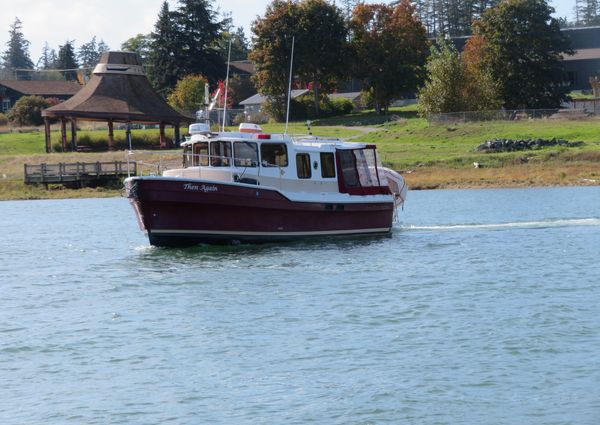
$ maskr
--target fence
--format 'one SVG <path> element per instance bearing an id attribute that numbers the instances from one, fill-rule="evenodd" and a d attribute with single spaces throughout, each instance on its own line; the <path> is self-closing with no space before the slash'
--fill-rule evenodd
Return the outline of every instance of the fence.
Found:
<path id="1" fill-rule="evenodd" d="M 469 122 L 492 121 L 512 121 L 538 119 L 566 119 L 577 120 L 589 118 L 595 116 L 594 112 L 590 112 L 588 109 L 582 108 L 561 109 L 558 108 L 554 109 L 524 109 L 506 110 L 484 111 L 473 111 L 430 114 L 426 117 L 430 123 L 437 123 L 442 124 L 446 123 Z"/>

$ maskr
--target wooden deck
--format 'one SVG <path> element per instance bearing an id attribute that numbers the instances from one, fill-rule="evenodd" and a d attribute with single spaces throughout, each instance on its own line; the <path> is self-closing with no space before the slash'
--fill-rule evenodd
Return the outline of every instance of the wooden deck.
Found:
<path id="1" fill-rule="evenodd" d="M 118 161 L 100 162 L 87 163 L 79 162 L 75 163 L 41 164 L 34 165 L 28 164 L 24 164 L 24 180 L 25 184 L 42 184 L 46 186 L 49 184 L 61 184 L 71 187 L 100 186 L 111 183 L 117 183 L 122 179 L 130 175 L 133 176 L 137 174 L 137 166 L 136 162 L 129 162 L 129 172 L 128 170 L 128 162 Z"/>

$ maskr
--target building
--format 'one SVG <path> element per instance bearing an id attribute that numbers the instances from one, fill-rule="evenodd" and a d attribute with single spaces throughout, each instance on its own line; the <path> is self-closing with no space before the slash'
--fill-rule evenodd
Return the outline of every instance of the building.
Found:
<path id="1" fill-rule="evenodd" d="M 570 37 L 575 54 L 564 57 L 564 65 L 566 73 L 566 78 L 572 90 L 591 90 L 590 78 L 600 75 L 600 26 L 595 27 L 579 28 L 567 28 L 562 31 Z"/>
<path id="2" fill-rule="evenodd" d="M 5 80 L 0 82 L 0 112 L 4 113 L 8 112 L 21 97 L 26 96 L 40 96 L 46 98 L 56 98 L 62 101 L 68 99 L 74 95 L 80 90 L 82 86 L 76 82 L 68 81 L 42 81 L 20 80 Z"/>
<path id="3" fill-rule="evenodd" d="M 563 63 L 565 71 L 565 80 L 571 90 L 591 90 L 590 78 L 600 75 L 600 26 L 593 27 L 567 28 L 560 30 L 571 39 L 571 44 L 574 51 L 574 55 L 567 55 L 563 57 Z M 470 36 L 463 36 L 459 37 L 453 37 L 452 41 L 458 50 L 462 51 Z"/>

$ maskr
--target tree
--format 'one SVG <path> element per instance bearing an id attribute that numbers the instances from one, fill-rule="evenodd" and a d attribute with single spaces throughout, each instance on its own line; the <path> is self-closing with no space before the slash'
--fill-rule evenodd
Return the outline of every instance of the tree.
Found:
<path id="1" fill-rule="evenodd" d="M 151 53 L 147 59 L 151 66 L 150 79 L 155 88 L 164 95 L 174 88 L 178 80 L 189 74 L 200 74 L 205 75 L 211 83 L 215 83 L 226 74 L 224 62 L 214 47 L 225 22 L 216 20 L 216 13 L 212 10 L 209 0 L 180 0 L 180 7 L 174 11 L 170 11 L 166 0 L 162 5 L 154 31 L 151 35 Z"/>
<path id="2" fill-rule="evenodd" d="M 57 69 L 65 70 L 62 73 L 65 79 L 69 81 L 73 81 L 77 80 L 77 72 L 78 64 L 76 59 L 75 50 L 73 46 L 74 42 L 75 41 L 67 40 L 63 46 L 59 46 L 58 58 L 56 64 Z"/>
<path id="3" fill-rule="evenodd" d="M 491 110 L 499 108 L 501 103 L 498 95 L 496 86 L 490 75 L 481 70 L 475 55 L 477 47 L 474 45 L 468 53 L 461 56 L 452 43 L 443 39 L 439 39 L 436 46 L 432 46 L 430 55 L 427 61 L 428 80 L 418 93 L 419 102 L 418 106 L 420 114 L 425 116 L 431 113 L 441 113 L 467 111 Z"/>
<path id="4" fill-rule="evenodd" d="M 426 76 L 424 66 L 428 52 L 428 43 L 423 26 L 416 17 L 414 8 L 408 0 L 403 0 L 395 6 L 389 6 L 382 4 L 361 4 L 355 8 L 351 23 L 352 45 L 355 60 L 354 74 L 363 80 L 364 85 L 374 98 L 376 110 L 380 113 L 386 112 L 392 100 L 416 89 Z"/>
<path id="5" fill-rule="evenodd" d="M 231 61 L 247 60 L 249 51 L 249 43 L 245 35 L 243 27 L 238 27 L 235 32 L 231 32 L 231 28 L 221 33 L 220 37 L 216 44 L 215 48 L 219 53 L 219 54 L 225 62 L 228 58 L 229 42 L 231 39 Z"/>
<path id="6" fill-rule="evenodd" d="M 89 68 L 94 67 L 98 63 L 100 56 L 98 50 L 95 36 L 87 43 L 85 43 L 80 46 L 77 56 L 79 63 L 82 67 Z"/>
<path id="7" fill-rule="evenodd" d="M 37 64 L 37 68 L 45 70 L 51 69 L 54 65 L 54 61 L 57 59 L 52 57 L 52 53 L 54 52 L 54 57 L 56 54 L 49 46 L 48 42 L 46 41 L 43 48 L 41 57 L 39 59 Z"/>
<path id="8" fill-rule="evenodd" d="M 11 69 L 19 68 L 26 69 L 33 69 L 33 63 L 29 54 L 29 41 L 26 40 L 21 30 L 22 28 L 22 22 L 16 17 L 14 23 L 10 26 L 9 35 L 9 40 L 7 43 L 7 48 L 2 57 L 2 64 L 4 68 Z M 23 77 L 27 74 L 23 75 L 17 74 L 18 77 Z"/>
<path id="9" fill-rule="evenodd" d="M 180 0 L 180 5 L 175 14 L 178 30 L 177 35 L 180 49 L 177 53 L 182 64 L 184 74 L 201 73 L 213 84 L 224 77 L 226 72 L 224 61 L 214 47 L 228 20 L 218 21 L 216 13 L 211 6 L 211 2 L 207 0 Z"/>
<path id="10" fill-rule="evenodd" d="M 504 106 L 509 109 L 524 108 L 558 108 L 562 100 L 566 99 L 566 88 L 563 84 L 564 80 L 564 72 L 562 64 L 562 55 L 572 53 L 570 39 L 561 33 L 558 21 L 550 15 L 555 11 L 544 0 L 505 0 L 493 9 L 489 9 L 475 25 L 475 33 L 481 36 L 486 50 L 484 57 L 485 67 L 497 83 Z"/>
<path id="11" fill-rule="evenodd" d="M 168 102 L 172 107 L 181 111 L 197 111 L 204 103 L 205 85 L 209 82 L 204 76 L 198 75 L 188 75 L 178 81 L 174 90 L 168 95 Z"/>
<path id="12" fill-rule="evenodd" d="M 282 119 L 285 114 L 292 43 L 292 36 L 295 37 L 295 44 L 293 70 L 299 84 L 310 87 L 313 91 L 315 112 L 318 116 L 321 92 L 326 92 L 335 86 L 336 80 L 342 76 L 347 69 L 347 48 L 346 41 L 347 31 L 341 11 L 323 0 L 303 0 L 297 3 L 278 0 L 274 0 L 268 7 L 264 17 L 255 20 L 252 30 L 255 36 L 250 58 L 255 61 L 256 70 L 254 81 L 259 91 L 268 97 L 268 110 L 277 119 Z"/>
<path id="13" fill-rule="evenodd" d="M 178 76 L 182 73 L 183 64 L 179 63 L 179 57 L 175 55 L 179 48 L 177 41 L 177 29 L 173 14 L 169 9 L 168 3 L 164 1 L 161 7 L 154 30 L 151 34 L 151 47 L 150 54 L 148 58 L 151 66 L 149 70 L 149 78 L 155 89 L 165 97 L 168 93 L 176 84 L 178 80 Z"/>
<path id="14" fill-rule="evenodd" d="M 9 114 L 9 119 L 17 125 L 20 126 L 37 126 L 43 124 L 43 119 L 41 115 L 41 111 L 49 106 L 49 103 L 43 97 L 37 96 L 22 96 L 15 104 Z"/>
<path id="15" fill-rule="evenodd" d="M 130 51 L 135 53 L 139 55 L 141 59 L 143 64 L 146 64 L 149 58 L 151 49 L 151 44 L 152 42 L 150 34 L 142 34 L 140 33 L 121 44 L 121 50 L 126 51 Z"/>
<path id="16" fill-rule="evenodd" d="M 250 79 L 241 77 L 238 75 L 229 78 L 228 88 L 229 96 L 231 100 L 232 105 L 236 105 L 256 93 L 256 90 Z"/>

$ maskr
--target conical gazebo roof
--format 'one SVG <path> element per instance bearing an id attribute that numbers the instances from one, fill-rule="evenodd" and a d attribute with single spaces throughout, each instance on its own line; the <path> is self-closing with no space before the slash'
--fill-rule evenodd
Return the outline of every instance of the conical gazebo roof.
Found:
<path id="1" fill-rule="evenodd" d="M 172 125 L 193 121 L 193 118 L 181 114 L 169 106 L 152 88 L 144 73 L 140 59 L 136 53 L 114 51 L 103 53 L 88 83 L 72 97 L 66 101 L 43 111 L 42 116 L 50 118 L 68 118 L 122 122 L 133 122 L 162 123 Z"/>

